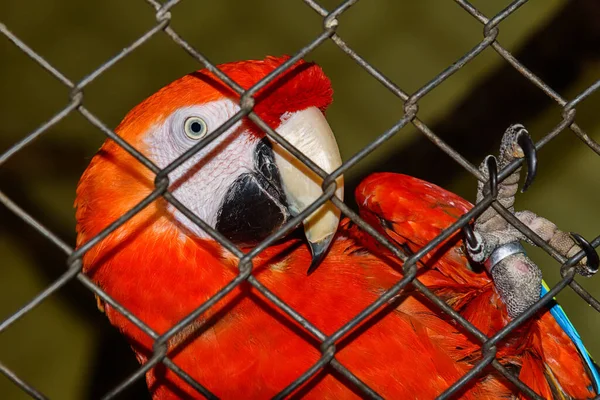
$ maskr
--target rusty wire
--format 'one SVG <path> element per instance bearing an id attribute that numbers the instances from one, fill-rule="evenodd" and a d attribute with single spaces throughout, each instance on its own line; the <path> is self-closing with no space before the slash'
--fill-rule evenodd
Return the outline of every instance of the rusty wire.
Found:
<path id="1" fill-rule="evenodd" d="M 466 0 L 455 0 L 463 9 L 483 25 L 483 37 L 478 44 L 421 88 L 409 95 L 350 48 L 336 32 L 339 24 L 337 18 L 359 0 L 345 0 L 335 10 L 328 11 L 313 0 L 302 0 L 323 18 L 323 29 L 319 35 L 295 53 L 290 59 L 248 90 L 243 89 L 170 28 L 171 16 L 170 11 L 180 0 L 171 0 L 162 4 L 155 0 L 145 0 L 155 9 L 156 24 L 120 53 L 104 63 L 78 83 L 74 83 L 23 42 L 0 22 L 0 32 L 32 59 L 70 89 L 70 100 L 65 107 L 19 142 L 0 155 L 0 165 L 75 110 L 155 174 L 155 186 L 150 195 L 87 242 L 75 250 L 38 222 L 0 191 L 0 202 L 67 254 L 67 270 L 48 287 L 0 324 L 0 333 L 71 280 L 76 279 L 126 317 L 154 340 L 154 354 L 140 368 L 105 395 L 104 399 L 114 398 L 158 363 L 162 363 L 207 398 L 217 398 L 201 382 L 197 382 L 167 357 L 167 342 L 245 280 L 320 342 L 321 358 L 275 397 L 285 398 L 327 365 L 342 375 L 366 398 L 382 398 L 336 359 L 335 343 L 410 284 L 417 289 L 442 311 L 448 314 L 481 344 L 481 358 L 470 371 L 440 395 L 440 399 L 450 398 L 490 365 L 511 382 L 527 397 L 539 399 L 537 394 L 496 360 L 496 344 L 552 300 L 555 295 L 568 285 L 599 313 L 600 303 L 574 280 L 574 265 L 586 255 L 581 251 L 569 259 L 563 257 L 501 205 L 489 194 L 471 210 L 417 252 L 409 255 L 367 224 L 345 204 L 334 196 L 336 178 L 353 166 L 407 125 L 412 124 L 434 144 L 478 179 L 484 179 L 476 167 L 448 145 L 417 117 L 419 100 L 490 46 L 522 75 L 562 107 L 562 120 L 535 145 L 539 149 L 568 127 L 595 152 L 600 155 L 600 145 L 592 140 L 574 121 L 576 105 L 600 87 L 600 79 L 568 102 L 523 65 L 496 40 L 501 22 L 529 0 L 516 0 L 492 18 L 488 18 Z M 239 273 L 236 278 L 161 336 L 109 296 L 81 272 L 83 255 L 125 222 L 161 196 L 239 258 Z M 104 72 L 154 36 L 162 32 L 240 95 L 240 111 L 203 140 L 162 170 L 132 146 L 117 135 L 83 105 L 83 89 Z M 169 182 L 168 174 L 238 121 L 247 116 L 275 140 L 323 178 L 323 194 L 309 207 L 246 254 L 177 201 L 168 190 Z M 252 274 L 252 259 L 274 242 L 290 232 L 308 215 L 329 199 L 356 224 L 373 236 L 403 262 L 404 277 L 367 308 L 330 336 L 325 335 L 259 282 Z M 326 173 L 281 137 L 253 112 L 253 95 L 277 76 L 285 74 L 290 66 L 326 41 L 331 41 L 386 88 L 403 101 L 405 113 L 400 120 L 330 174 Z M 532 307 L 491 337 L 487 337 L 431 291 L 416 278 L 417 261 L 491 206 L 560 263 L 562 280 Z M 0 372 L 35 399 L 47 398 L 0 362 Z M 520 165 L 521 160 L 516 160 L 498 173 L 501 181 Z M 600 235 L 591 241 L 593 247 L 600 246 Z"/>

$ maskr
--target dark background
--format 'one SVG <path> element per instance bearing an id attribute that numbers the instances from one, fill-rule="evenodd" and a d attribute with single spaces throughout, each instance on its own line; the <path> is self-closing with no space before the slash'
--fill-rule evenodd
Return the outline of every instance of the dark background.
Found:
<path id="1" fill-rule="evenodd" d="M 93 296 L 74 281 L 0 335 L 0 360 L 52 399 L 97 398 L 137 366 L 133 354 L 96 308 Z M 351 47 L 408 93 L 413 93 L 482 40 L 484 27 L 455 3 L 447 1 L 362 0 L 341 17 L 338 33 Z M 511 123 L 525 123 L 535 140 L 544 136 L 561 120 L 561 108 L 510 67 L 493 49 L 489 48 L 420 101 L 419 118 L 476 165 L 497 147 L 504 129 Z M 1 0 L 0 22 L 73 81 L 79 81 L 155 25 L 154 10 L 142 0 L 62 1 L 33 0 Z M 294 53 L 321 32 L 323 19 L 300 0 L 229 0 L 183 1 L 172 9 L 172 28 L 215 63 Z M 600 78 L 600 6 L 596 0 L 531 0 L 500 24 L 499 42 L 568 100 Z M 74 212 L 72 208 L 77 180 L 105 136 L 75 111 L 0 167 L 0 190 L 70 244 L 74 246 Z M 600 216 L 600 158 L 567 129 L 540 152 L 539 176 L 529 191 L 517 198 L 517 208 L 528 208 L 554 221 L 561 229 L 575 231 L 590 239 L 598 235 Z M 402 103 L 329 41 L 305 59 L 318 62 L 332 79 L 335 95 L 328 116 L 345 160 L 403 117 Z M 201 66 L 161 32 L 84 88 L 84 105 L 109 126 L 114 128 L 130 108 L 165 84 Z M 2 36 L 0 42 L 0 154 L 69 104 L 69 90 Z M 5 319 L 58 277 L 66 267 L 64 254 L 0 205 L 0 320 Z M 397 171 L 424 178 L 474 200 L 476 181 L 410 125 L 347 174 L 349 200 L 355 184 L 372 171 Z M 599 315 L 568 288 L 558 297 L 594 357 L 600 359 Z M 599 91 L 577 106 L 577 123 L 596 141 L 600 140 Z M 550 285 L 558 280 L 558 264 L 540 251 L 532 251 Z M 7 399 L 28 398 L 16 386 L 0 375 L 0 394 Z M 508 5 L 509 1 L 473 1 L 489 18 Z M 579 279 L 583 286 L 600 298 L 599 278 Z M 142 381 L 123 398 L 138 398 L 145 389 Z M 322 5 L 331 10 L 338 1 L 322 1 Z"/>

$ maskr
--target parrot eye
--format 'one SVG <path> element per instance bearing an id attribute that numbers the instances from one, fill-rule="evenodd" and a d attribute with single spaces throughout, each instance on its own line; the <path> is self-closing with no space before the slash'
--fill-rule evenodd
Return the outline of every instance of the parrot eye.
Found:
<path id="1" fill-rule="evenodd" d="M 191 139 L 196 140 L 200 139 L 206 135 L 207 131 L 207 125 L 204 119 L 197 117 L 190 117 L 185 120 L 184 127 L 185 134 Z"/>

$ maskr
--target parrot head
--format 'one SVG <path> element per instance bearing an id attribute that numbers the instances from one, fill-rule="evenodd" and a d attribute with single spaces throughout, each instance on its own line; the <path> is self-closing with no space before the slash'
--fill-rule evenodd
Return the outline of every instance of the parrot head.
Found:
<path id="1" fill-rule="evenodd" d="M 208 224 L 241 248 L 256 245 L 313 202 L 322 192 L 322 179 L 273 140 L 247 118 L 242 118 L 169 174 L 169 190 L 177 200 Z M 200 70 L 177 80 L 158 91 L 132 109 L 114 131 L 160 167 L 164 168 L 226 122 L 240 111 L 239 96 L 208 70 Z M 300 61 L 256 93 L 254 112 L 272 128 L 325 171 L 330 173 L 342 164 L 338 147 L 324 114 L 333 98 L 329 80 L 318 65 Z M 131 208 L 153 189 L 154 175 L 145 167 L 114 142 L 107 140 L 82 177 L 78 190 L 78 242 L 83 241 Z M 303 221 L 304 231 L 315 260 L 319 260 L 327 250 L 339 223 L 340 212 L 328 201 Z M 217 67 L 247 90 L 290 58 L 284 56 L 255 61 L 232 62 Z M 210 239 L 209 235 L 173 206 L 165 202 L 161 211 L 186 235 L 202 239 Z M 343 182 L 340 176 L 336 196 L 343 199 Z"/>

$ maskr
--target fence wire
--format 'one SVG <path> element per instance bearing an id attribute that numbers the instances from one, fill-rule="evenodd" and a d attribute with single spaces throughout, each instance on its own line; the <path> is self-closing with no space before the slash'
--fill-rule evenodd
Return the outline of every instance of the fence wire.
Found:
<path id="1" fill-rule="evenodd" d="M 490 365 L 519 389 L 528 398 L 541 399 L 536 393 L 496 360 L 496 345 L 516 328 L 549 303 L 557 294 L 568 286 L 599 313 L 600 302 L 576 282 L 574 265 L 585 256 L 583 250 L 567 260 L 500 204 L 489 194 L 472 209 L 417 252 L 409 255 L 366 223 L 350 208 L 334 196 L 336 179 L 408 124 L 412 124 L 435 145 L 479 180 L 485 180 L 480 171 L 459 153 L 448 145 L 417 117 L 419 100 L 490 46 L 517 71 L 562 108 L 562 120 L 536 144 L 538 150 L 568 128 L 600 156 L 600 145 L 593 140 L 574 122 L 577 105 L 600 87 L 600 79 L 570 101 L 565 99 L 524 66 L 496 40 L 501 22 L 529 0 L 516 0 L 492 18 L 487 17 L 466 0 L 454 0 L 465 11 L 482 24 L 484 35 L 478 44 L 413 94 L 408 94 L 354 51 L 336 32 L 339 25 L 338 18 L 359 0 L 346 0 L 332 11 L 326 9 L 313 0 L 302 0 L 324 19 L 322 32 L 271 73 L 246 91 L 220 70 L 203 54 L 188 43 L 171 28 L 171 10 L 181 0 L 171 0 L 162 4 L 155 0 L 145 0 L 155 11 L 156 24 L 113 58 L 105 62 L 81 81 L 74 83 L 0 23 L 0 32 L 32 59 L 70 89 L 70 101 L 56 114 L 0 156 L 0 167 L 12 156 L 71 113 L 76 111 L 155 174 L 155 188 L 145 199 L 77 249 L 73 249 L 0 192 L 0 202 L 67 254 L 67 270 L 48 287 L 0 324 L 1 332 L 72 280 L 78 279 L 84 286 L 122 314 L 154 340 L 153 355 L 138 369 L 102 398 L 113 399 L 160 362 L 163 364 L 205 397 L 211 399 L 218 398 L 201 383 L 197 382 L 167 356 L 167 342 L 245 280 L 320 342 L 321 358 L 274 398 L 283 399 L 328 365 L 344 377 L 364 398 L 381 399 L 380 395 L 363 382 L 336 359 L 336 342 L 411 284 L 443 312 L 449 315 L 468 332 L 481 343 L 481 358 L 470 371 L 439 395 L 439 399 L 451 398 Z M 83 255 L 132 217 L 161 196 L 211 236 L 239 259 L 237 277 L 161 336 L 108 295 L 81 272 Z M 162 170 L 110 129 L 83 104 L 83 89 L 107 70 L 157 34 L 165 34 L 240 96 L 240 111 L 211 134 Z M 249 118 L 267 134 L 324 179 L 322 195 L 310 206 L 246 254 L 173 197 L 168 190 L 170 173 L 243 117 Z M 330 336 L 325 335 L 257 280 L 252 274 L 252 260 L 267 247 L 286 235 L 321 205 L 330 199 L 345 215 L 403 261 L 404 277 L 367 308 Z M 288 68 L 326 41 L 330 41 L 403 102 L 404 114 L 399 121 L 328 175 L 273 130 L 253 112 L 254 94 L 278 76 L 285 75 Z M 486 336 L 416 278 L 417 264 L 427 253 L 485 211 L 488 207 L 492 207 L 513 225 L 560 263 L 562 280 L 529 309 L 491 337 Z M 0 371 L 34 399 L 46 399 L 44 395 L 1 362 Z M 504 179 L 522 163 L 517 159 L 499 173 L 499 180 Z M 590 242 L 594 248 L 600 246 L 600 235 Z"/>

